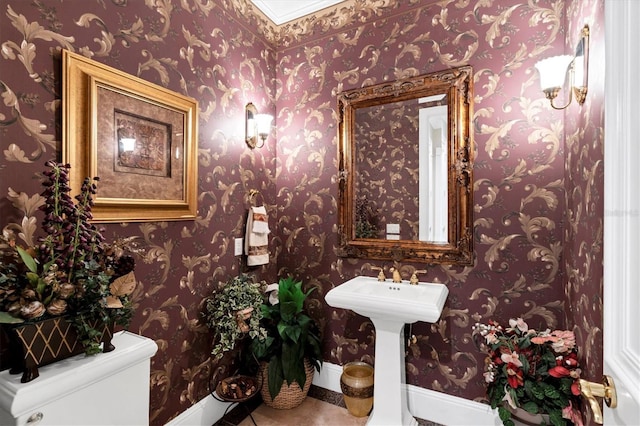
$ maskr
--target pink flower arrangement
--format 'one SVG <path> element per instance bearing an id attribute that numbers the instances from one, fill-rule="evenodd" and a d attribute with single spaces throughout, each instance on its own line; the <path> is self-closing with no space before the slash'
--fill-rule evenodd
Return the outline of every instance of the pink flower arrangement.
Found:
<path id="1" fill-rule="evenodd" d="M 486 367 L 483 375 L 487 386 L 487 393 L 491 407 L 498 410 L 500 418 L 505 426 L 513 425 L 510 408 L 514 410 L 520 408 L 532 414 L 547 414 L 552 425 L 567 425 L 572 424 L 583 426 L 579 410 L 581 401 L 579 382 L 581 370 L 578 359 L 574 332 L 565 330 L 553 330 L 538 331 L 529 328 L 527 324 L 522 318 L 509 320 L 509 327 L 504 328 L 498 323 L 491 321 L 487 324 L 476 323 L 473 328 L 473 334 L 483 351 L 488 355 L 485 362 Z"/>

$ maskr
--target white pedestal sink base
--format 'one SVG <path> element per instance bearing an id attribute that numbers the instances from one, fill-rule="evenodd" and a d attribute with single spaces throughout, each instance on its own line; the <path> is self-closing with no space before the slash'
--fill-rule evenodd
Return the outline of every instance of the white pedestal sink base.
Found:
<path id="1" fill-rule="evenodd" d="M 418 422 L 411 414 L 408 409 L 406 388 L 405 363 L 404 322 L 390 321 L 375 318 L 371 318 L 376 331 L 374 378 L 374 399 L 373 408 L 366 425 L 375 426 L 404 425 L 417 426 Z"/>
<path id="2" fill-rule="evenodd" d="M 419 321 L 434 322 L 440 317 L 448 292 L 447 286 L 437 283 L 420 283 L 414 286 L 406 282 L 398 283 L 387 281 L 379 282 L 373 277 L 358 276 L 330 290 L 324 298 L 330 306 L 352 310 L 371 319 L 376 331 L 375 355 L 374 392 L 373 410 L 366 424 L 376 426 L 417 425 L 417 421 L 408 410 L 405 371 L 405 346 L 403 329 L 405 324 Z"/>

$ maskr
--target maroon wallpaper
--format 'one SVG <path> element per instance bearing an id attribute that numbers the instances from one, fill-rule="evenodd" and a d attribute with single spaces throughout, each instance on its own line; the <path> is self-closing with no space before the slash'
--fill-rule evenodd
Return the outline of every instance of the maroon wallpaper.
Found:
<path id="1" fill-rule="evenodd" d="M 177 92 L 196 98 L 199 104 L 198 217 L 193 221 L 111 224 L 105 226 L 108 239 L 117 235 L 137 236 L 147 249 L 146 260 L 137 263 L 136 274 L 139 281 L 135 294 L 136 312 L 130 330 L 155 340 L 160 349 L 152 360 L 150 417 L 153 424 L 163 424 L 209 394 L 207 383 L 212 368 L 210 335 L 207 328 L 198 323 L 203 299 L 222 281 L 237 273 L 242 266 L 233 254 L 233 238 L 243 236 L 250 189 L 259 189 L 270 214 L 271 227 L 275 227 L 275 137 L 268 138 L 266 147 L 251 151 L 244 143 L 244 110 L 246 103 L 252 102 L 263 112 L 275 113 L 275 52 L 242 17 L 246 11 L 219 1 L 57 0 L 0 0 L 0 218 L 0 228 L 21 220 L 18 210 L 6 198 L 9 188 L 31 195 L 41 192 L 39 178 L 47 160 L 59 157 L 61 150 L 61 104 L 60 49 L 68 49 Z M 252 268 L 260 275 L 274 279 L 276 272 L 275 262 L 266 267 Z"/>
<path id="2" fill-rule="evenodd" d="M 415 324 L 411 331 L 418 339 L 408 347 L 407 382 L 473 400 L 483 399 L 482 358 L 470 337 L 472 323 L 492 319 L 504 322 L 519 315 L 535 328 L 578 328 L 588 372 L 593 375 L 601 368 L 599 328 L 601 251 L 593 250 L 601 240 L 602 178 L 598 165 L 602 157 L 600 137 L 603 125 L 602 109 L 603 88 L 595 83 L 584 106 L 561 111 L 552 110 L 541 92 L 534 65 L 539 59 L 573 50 L 583 22 L 597 26 L 593 39 L 592 65 L 604 60 L 602 26 L 603 1 L 588 1 L 390 2 L 378 8 L 367 2 L 349 2 L 322 16 L 284 25 L 278 57 L 278 162 L 284 167 L 278 178 L 278 235 L 286 239 L 278 259 L 279 271 L 292 271 L 321 289 L 316 303 L 319 316 L 325 319 L 325 359 L 340 364 L 356 359 L 373 360 L 374 330 L 369 322 L 355 314 L 325 306 L 321 294 L 357 274 L 376 275 L 371 266 L 398 266 L 405 278 L 425 265 L 373 262 L 335 257 L 336 163 L 335 94 L 340 91 L 467 64 L 474 68 L 475 101 L 474 130 L 475 136 L 474 209 L 476 261 L 470 268 L 429 265 L 421 279 L 446 283 L 451 291 L 441 319 L 437 324 Z M 583 318 L 573 309 L 578 300 L 589 301 L 589 312 Z M 582 157 L 567 152 L 565 134 L 573 139 L 567 141 Z M 581 278 L 579 287 L 564 277 L 568 273 Z M 572 216 L 586 209 L 589 215 Z M 574 231 L 565 229 L 574 221 Z"/>
<path id="3" fill-rule="evenodd" d="M 565 183 L 566 193 L 565 204 L 566 214 L 563 239 L 565 263 L 564 282 L 566 297 L 568 301 L 567 320 L 581 344 L 584 369 L 583 376 L 592 381 L 601 382 L 603 373 L 602 367 L 603 269 L 604 167 L 603 161 L 604 143 L 604 83 L 605 79 L 604 60 L 604 5 L 599 2 L 583 2 L 575 0 L 568 9 L 567 49 L 574 50 L 585 22 L 590 26 L 590 46 L 589 91 L 584 106 L 571 105 L 565 115 Z"/>
<path id="4" fill-rule="evenodd" d="M 407 278 L 414 269 L 428 268 L 423 280 L 445 282 L 451 291 L 441 321 L 435 324 L 414 324 L 410 332 L 418 338 L 408 349 L 407 382 L 476 401 L 483 399 L 483 357 L 470 339 L 473 322 L 522 316 L 532 327 L 575 327 L 589 376 L 601 372 L 602 198 L 603 73 L 591 66 L 588 102 L 559 112 L 551 109 L 539 89 L 535 61 L 571 49 L 584 22 L 592 24 L 591 64 L 603 63 L 603 0 L 523 0 L 475 2 L 410 0 L 382 2 L 349 0 L 320 14 L 276 27 L 257 14 L 247 0 L 195 0 L 146 2 L 130 0 L 0 0 L 0 227 L 19 222 L 21 217 L 6 196 L 10 188 L 30 195 L 40 192 L 39 178 L 46 160 L 57 157 L 61 150 L 60 79 L 59 49 L 68 49 L 199 100 L 199 216 L 195 221 L 113 224 L 106 226 L 108 236 L 137 235 L 149 250 L 146 260 L 138 264 L 137 310 L 131 330 L 154 339 L 160 348 L 152 360 L 150 413 L 152 424 L 163 424 L 207 395 L 207 379 L 212 367 L 208 330 L 197 323 L 203 300 L 217 284 L 243 267 L 233 255 L 233 238 L 243 235 L 249 189 L 260 189 L 270 215 L 272 263 L 255 270 L 268 281 L 289 273 L 318 288 L 308 307 L 323 326 L 325 361 L 340 364 L 359 358 L 373 362 L 374 328 L 364 317 L 325 305 L 324 293 L 357 274 L 375 275 L 380 262 L 339 258 L 335 255 L 337 211 L 337 163 L 336 94 L 343 90 L 462 65 L 472 65 L 475 75 L 475 264 L 469 268 L 404 263 L 397 266 Z M 244 105 L 251 101 L 262 111 L 275 113 L 277 130 L 262 149 L 249 150 L 244 143 Z"/>

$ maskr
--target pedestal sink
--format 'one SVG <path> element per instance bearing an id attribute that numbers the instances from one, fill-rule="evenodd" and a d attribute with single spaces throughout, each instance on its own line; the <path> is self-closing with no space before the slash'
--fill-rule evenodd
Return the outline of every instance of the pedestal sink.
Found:
<path id="1" fill-rule="evenodd" d="M 421 321 L 433 323 L 438 320 L 448 293 L 447 286 L 435 283 L 421 283 L 412 285 L 405 281 L 398 283 L 387 280 L 382 282 L 373 277 L 358 276 L 330 290 L 325 297 L 327 303 L 332 307 L 350 309 L 359 314 L 370 318 L 376 330 L 374 388 L 374 404 L 367 425 L 417 425 L 417 421 L 408 410 L 405 382 L 405 346 L 403 329 L 405 324 Z"/>

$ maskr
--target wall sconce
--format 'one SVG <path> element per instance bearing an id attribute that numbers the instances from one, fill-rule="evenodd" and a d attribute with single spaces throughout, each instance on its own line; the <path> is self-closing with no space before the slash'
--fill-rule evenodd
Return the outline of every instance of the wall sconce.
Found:
<path id="1" fill-rule="evenodd" d="M 535 66 L 539 73 L 541 87 L 547 99 L 549 99 L 552 108 L 560 110 L 568 107 L 574 95 L 580 106 L 585 102 L 588 86 L 589 26 L 585 25 L 581 32 L 581 38 L 576 48 L 574 56 L 568 55 L 557 56 L 544 59 L 535 64 Z M 557 96 L 566 80 L 568 74 L 570 89 L 568 102 L 563 106 L 559 107 L 554 105 L 553 101 Z"/>
<path id="2" fill-rule="evenodd" d="M 262 147 L 271 130 L 271 124 L 274 117 L 268 114 L 259 114 L 256 108 L 252 103 L 248 103 L 245 108 L 246 117 L 245 128 L 245 143 L 252 149 Z M 258 145 L 259 140 L 262 142 Z"/>

